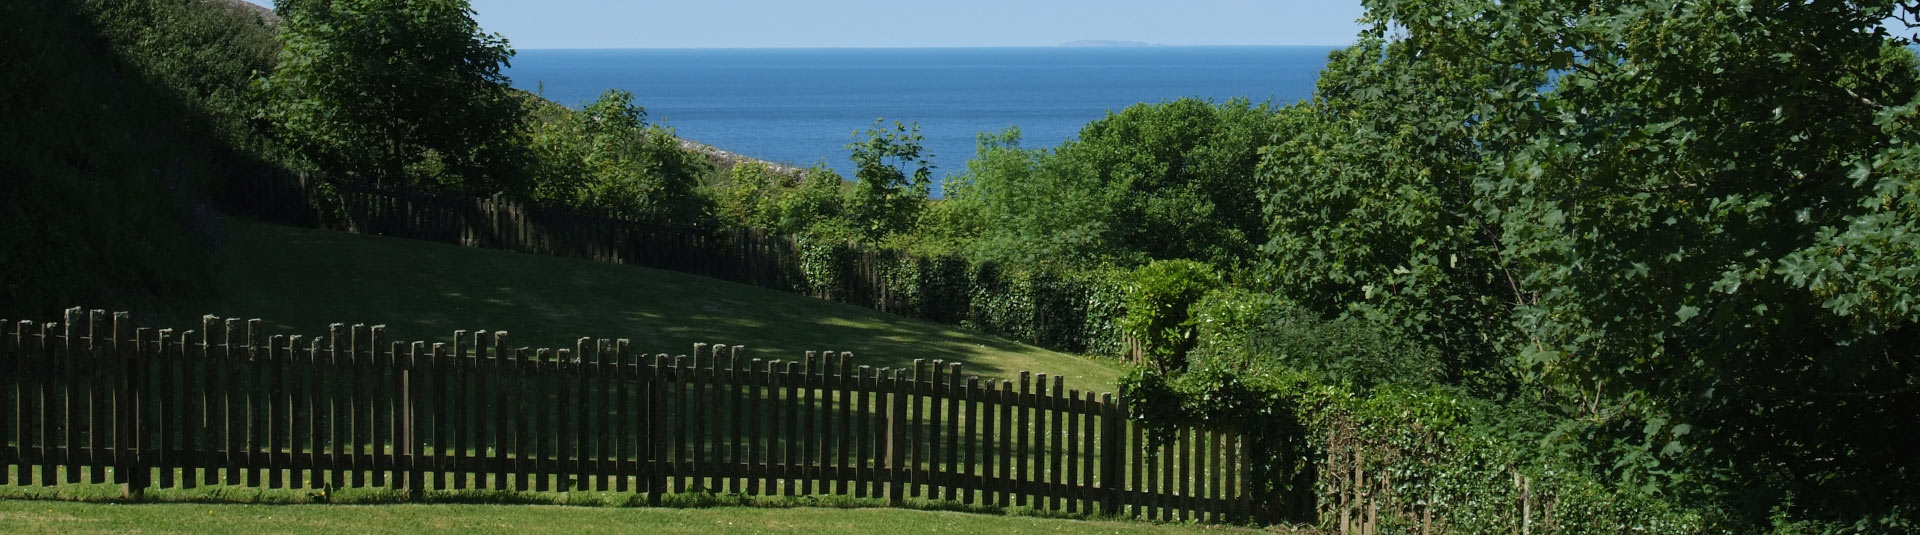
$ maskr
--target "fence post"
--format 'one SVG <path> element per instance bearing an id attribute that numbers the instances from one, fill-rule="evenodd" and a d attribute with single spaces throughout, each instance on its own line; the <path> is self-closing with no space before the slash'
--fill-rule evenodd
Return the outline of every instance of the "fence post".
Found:
<path id="1" fill-rule="evenodd" d="M 907 415 L 904 392 L 900 385 L 901 369 L 892 370 L 892 377 L 889 383 L 889 405 L 887 453 L 888 457 L 887 489 L 887 503 L 892 506 L 898 506 L 903 504 L 904 479 L 906 471 L 905 462 L 906 419 Z M 888 370 L 883 368 L 880 373 L 884 377 Z"/>
<path id="2" fill-rule="evenodd" d="M 415 408 L 413 397 L 415 387 L 414 370 L 423 347 L 423 342 L 413 342 L 399 367 L 399 393 L 397 402 L 399 411 L 399 453 L 403 460 L 404 480 L 403 486 L 408 500 L 417 501 L 423 497 L 423 478 L 418 466 L 416 452 L 417 442 L 415 434 Z"/>
<path id="3" fill-rule="evenodd" d="M 1100 436 L 1102 440 L 1100 479 L 1102 507 L 1101 514 L 1108 516 L 1118 515 L 1120 510 L 1120 491 L 1122 487 L 1120 479 L 1123 450 L 1121 446 L 1124 421 L 1111 393 L 1102 393 L 1099 414 L 1101 425 Z"/>
<path id="4" fill-rule="evenodd" d="M 123 462 L 121 469 L 126 475 L 126 484 L 123 488 L 123 496 L 132 499 L 140 499 L 149 483 L 150 476 L 145 457 L 144 431 L 140 417 L 143 411 L 144 383 L 146 372 L 145 349 L 142 344 L 146 338 L 147 329 L 142 328 L 134 331 L 135 336 L 119 349 L 124 358 L 120 402 L 116 404 L 117 418 L 121 432 L 116 438 L 116 444 L 122 444 Z M 115 315 L 116 344 L 125 339 L 126 330 L 131 326 L 129 314 L 122 312 Z"/>

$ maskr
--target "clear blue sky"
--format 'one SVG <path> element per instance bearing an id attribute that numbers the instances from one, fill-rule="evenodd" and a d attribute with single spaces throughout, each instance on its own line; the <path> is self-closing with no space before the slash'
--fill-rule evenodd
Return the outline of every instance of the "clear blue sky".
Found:
<path id="1" fill-rule="evenodd" d="M 893 0 L 471 0 L 484 30 L 504 34 L 515 48 L 703 48 L 1049 46 L 1075 40 L 1125 40 L 1170 45 L 1335 45 L 1351 43 L 1358 28 L 1359 0 L 977 0 L 955 1 Z M 269 7 L 272 0 L 248 0 Z"/>

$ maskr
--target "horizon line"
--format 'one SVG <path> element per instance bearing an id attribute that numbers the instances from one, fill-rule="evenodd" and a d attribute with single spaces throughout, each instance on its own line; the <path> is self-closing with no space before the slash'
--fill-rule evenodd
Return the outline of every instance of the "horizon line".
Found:
<path id="1" fill-rule="evenodd" d="M 1242 44 L 1220 45 L 1183 45 L 1150 43 L 1145 45 L 1097 46 L 1068 46 L 1063 44 L 1045 45 L 940 45 L 918 46 L 879 46 L 857 45 L 835 46 L 707 46 L 651 47 L 643 46 L 623 47 L 513 47 L 515 51 L 534 50 L 919 50 L 942 49 L 1129 49 L 1152 48 L 1338 48 L 1352 46 L 1352 43 L 1336 44 Z"/>

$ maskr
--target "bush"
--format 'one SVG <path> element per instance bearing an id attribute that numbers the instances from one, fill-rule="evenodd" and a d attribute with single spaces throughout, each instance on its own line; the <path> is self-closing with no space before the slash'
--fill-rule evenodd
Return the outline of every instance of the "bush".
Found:
<path id="1" fill-rule="evenodd" d="M 1186 260 L 1166 260 L 1152 262 L 1135 270 L 1127 287 L 1126 314 L 1121 316 L 1119 324 L 1121 331 L 1139 343 L 1147 360 L 1162 371 L 1185 369 L 1186 355 L 1196 342 L 1194 324 L 1189 321 L 1188 309 L 1208 292 L 1222 285 L 1220 277 L 1213 269 L 1202 263 Z"/>
<path id="2" fill-rule="evenodd" d="M 1323 380 L 1314 374 L 1278 368 L 1252 372 L 1197 364 L 1193 371 L 1173 375 L 1136 372 L 1123 379 L 1122 392 L 1133 415 L 1150 429 L 1151 440 L 1165 440 L 1176 425 L 1230 427 L 1246 434 L 1253 448 L 1250 481 L 1264 521 L 1314 522 L 1331 530 L 1344 519 L 1376 517 L 1380 533 L 1420 533 L 1429 522 L 1435 533 L 1518 533 L 1526 526 L 1532 533 L 1561 534 L 1640 532 L 1663 533 L 1702 532 L 1724 521 L 1710 510 L 1649 485 L 1620 484 L 1599 468 L 1581 463 L 1590 445 L 1581 430 L 1588 425 L 1536 404 L 1475 398 L 1455 387 L 1385 384 L 1368 391 Z"/>
<path id="3" fill-rule="evenodd" d="M 1431 385 L 1440 382 L 1445 370 L 1437 351 L 1398 334 L 1390 325 L 1382 325 L 1366 318 L 1342 317 L 1328 320 L 1271 294 L 1260 294 L 1237 288 L 1224 288 L 1207 295 L 1190 308 L 1198 341 L 1189 359 L 1196 365 L 1234 369 L 1288 369 L 1306 373 L 1324 382 L 1348 384 L 1364 391 L 1381 384 Z"/>

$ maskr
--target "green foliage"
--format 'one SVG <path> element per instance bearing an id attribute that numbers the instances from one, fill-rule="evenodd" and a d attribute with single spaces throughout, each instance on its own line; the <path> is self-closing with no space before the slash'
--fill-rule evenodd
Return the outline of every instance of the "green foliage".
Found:
<path id="1" fill-rule="evenodd" d="M 646 112 L 632 102 L 632 94 L 622 90 L 609 90 L 580 110 L 572 110 L 536 97 L 528 97 L 529 146 L 533 159 L 534 199 L 568 205 L 618 217 L 694 223 L 707 221 L 713 209 L 699 187 L 710 166 L 705 158 L 682 149 L 672 130 L 645 124 Z"/>
<path id="2" fill-rule="evenodd" d="M 1230 369 L 1287 370 L 1306 374 L 1323 383 L 1346 385 L 1362 393 L 1380 385 L 1437 385 L 1444 373 L 1438 352 L 1400 336 L 1392 328 L 1364 318 L 1346 317 L 1329 320 L 1273 296 L 1230 287 L 1211 292 L 1190 308 L 1197 341 L 1190 360 L 1194 366 Z"/>
<path id="3" fill-rule="evenodd" d="M 1723 528 L 1743 532 L 1768 526 L 1847 525 L 1862 531 L 1904 531 L 1920 497 L 1920 465 L 1904 452 L 1920 435 L 1920 356 L 1914 352 L 1915 231 L 1910 123 L 1918 84 L 1912 53 L 1882 27 L 1906 3 L 1592 2 L 1393 1 L 1370 2 L 1360 44 L 1332 56 L 1313 101 L 1281 111 L 1278 136 L 1261 164 L 1270 234 L 1256 278 L 1283 300 L 1334 324 L 1359 320 L 1444 356 L 1443 384 L 1464 386 L 1475 396 L 1526 401 L 1581 446 L 1554 449 L 1550 458 L 1588 466 L 1591 477 L 1725 510 Z M 1226 337 L 1228 344 L 1247 344 L 1257 330 Z"/>
<path id="4" fill-rule="evenodd" d="M 711 187 L 711 194 L 716 203 L 717 215 L 722 222 L 738 227 L 762 229 L 790 234 L 789 229 L 783 228 L 780 201 L 800 187 L 801 176 L 776 172 L 768 163 L 754 161 L 735 165 L 728 169 L 726 181 Z"/>
<path id="5" fill-rule="evenodd" d="M 0 194 L 0 280 L 0 315 L 37 319 L 76 302 L 122 305 L 147 310 L 164 309 L 172 300 L 205 290 L 211 277 L 204 254 L 215 234 L 212 213 L 201 192 L 224 181 L 271 170 L 252 154 L 258 143 L 245 122 L 241 93 L 248 73 L 271 64 L 271 31 L 257 16 L 197 0 L 54 1 L 24 0 L 0 9 L 0 68 L 8 73 L 0 82 Z"/>
<path id="6" fill-rule="evenodd" d="M 1135 269 L 1128 283 L 1126 297 L 1126 314 L 1119 318 L 1118 329 L 1138 343 L 1147 361 L 1163 372 L 1186 369 L 1187 355 L 1197 341 L 1195 325 L 1189 314 L 1189 308 L 1204 296 L 1222 285 L 1221 277 L 1205 264 L 1188 260 L 1164 260 L 1153 262 Z"/>
<path id="7" fill-rule="evenodd" d="M 1551 408 L 1526 403 L 1494 402 L 1449 387 L 1384 385 L 1365 390 L 1282 368 L 1244 369 L 1197 363 L 1194 370 L 1181 374 L 1133 373 L 1122 379 L 1122 391 L 1133 415 L 1149 427 L 1153 440 L 1167 440 L 1174 425 L 1225 427 L 1244 433 L 1261 454 L 1251 459 L 1251 485 L 1264 500 L 1265 520 L 1316 523 L 1333 530 L 1342 518 L 1377 517 L 1381 532 L 1421 532 L 1430 518 L 1435 533 L 1511 533 L 1526 530 L 1536 533 L 1703 532 L 1719 518 L 1712 510 L 1682 503 L 1653 485 L 1613 485 L 1608 477 L 1581 462 L 1591 445 L 1584 437 L 1563 433 Z"/>
<path id="8" fill-rule="evenodd" d="M 926 204 L 931 185 L 932 168 L 922 154 L 921 137 L 917 124 L 911 128 L 896 121 L 892 130 L 886 128 L 883 121 L 878 121 L 866 133 L 866 140 L 849 144 L 850 158 L 856 167 L 854 184 L 847 194 L 846 209 L 850 222 L 867 242 L 875 242 L 889 235 L 908 233 L 915 229 Z"/>
<path id="9" fill-rule="evenodd" d="M 1363 37 L 1361 44 L 1334 54 L 1320 80 L 1317 103 L 1292 106 L 1280 112 L 1280 133 L 1259 167 L 1263 182 L 1272 186 L 1265 209 L 1271 228 L 1259 277 L 1300 306 L 1328 317 L 1356 317 L 1386 324 L 1447 354 L 1449 381 L 1489 390 L 1507 389 L 1504 368 L 1509 328 L 1506 315 L 1515 290 L 1499 264 L 1493 224 L 1473 208 L 1476 196 L 1471 186 L 1482 148 L 1466 124 L 1452 119 L 1454 113 L 1472 109 L 1477 88 L 1465 82 L 1490 62 L 1469 58 L 1456 62 L 1425 61 L 1415 46 Z"/>
<path id="10" fill-rule="evenodd" d="M 1018 129 L 980 136 L 979 155 L 947 188 L 949 202 L 961 203 L 979 221 L 975 246 L 983 259 L 1080 267 L 1109 262 L 1128 265 L 1155 259 L 1192 259 L 1227 268 L 1247 260 L 1267 233 L 1259 214 L 1259 186 L 1253 178 L 1259 149 L 1273 133 L 1269 109 L 1240 99 L 1217 105 L 1190 98 L 1156 104 L 1137 104 L 1086 125 L 1076 139 L 1049 150 L 1022 150 Z"/>
<path id="11" fill-rule="evenodd" d="M 274 26 L 246 9 L 193 0 L 86 0 L 81 3 L 98 35 L 108 41 L 117 55 L 152 82 L 175 91 L 175 98 L 199 108 L 224 145 L 259 150 L 264 139 L 251 121 L 255 107 L 251 91 L 252 77 L 272 71 L 279 47 Z"/>
<path id="12" fill-rule="evenodd" d="M 503 36 L 482 33 L 466 0 L 301 0 L 280 3 L 282 49 L 279 63 L 270 75 L 259 80 L 260 115 L 272 124 L 275 134 L 324 171 L 335 176 L 354 176 L 383 183 L 455 188 L 482 195 L 502 193 L 523 197 L 529 188 L 522 177 L 519 132 L 523 110 L 500 70 L 514 54 Z"/>

